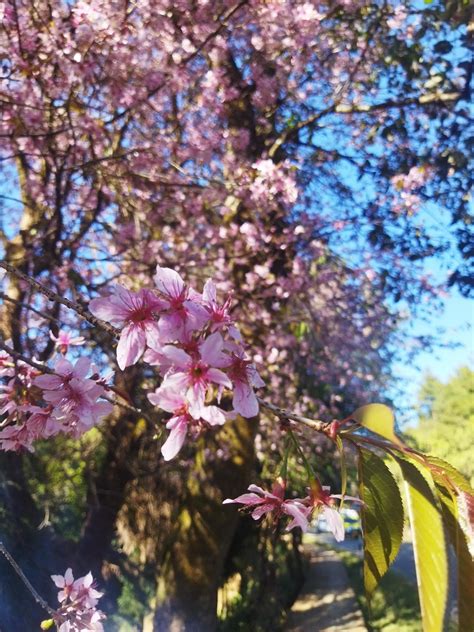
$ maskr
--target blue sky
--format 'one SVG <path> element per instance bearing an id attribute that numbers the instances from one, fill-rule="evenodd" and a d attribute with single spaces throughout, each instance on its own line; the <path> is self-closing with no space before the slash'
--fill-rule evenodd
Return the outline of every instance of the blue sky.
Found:
<path id="1" fill-rule="evenodd" d="M 458 291 L 453 291 L 444 301 L 444 307 L 431 315 L 428 320 L 415 319 L 412 323 L 412 331 L 416 334 L 436 334 L 439 347 L 425 351 L 420 351 L 418 358 L 411 365 L 405 362 L 396 364 L 394 374 L 401 379 L 400 389 L 404 399 L 403 406 L 404 410 L 399 412 L 398 418 L 399 422 L 416 423 L 416 414 L 413 410 L 416 404 L 417 393 L 425 375 L 430 373 L 442 381 L 447 381 L 461 365 L 467 365 L 474 368 L 474 302 L 461 296 Z M 396 401 L 401 395 L 394 395 Z"/>

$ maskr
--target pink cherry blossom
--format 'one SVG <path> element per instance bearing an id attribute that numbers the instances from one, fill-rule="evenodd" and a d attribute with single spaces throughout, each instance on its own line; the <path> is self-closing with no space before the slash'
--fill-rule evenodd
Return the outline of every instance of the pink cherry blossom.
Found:
<path id="1" fill-rule="evenodd" d="M 102 632 L 103 628 L 101 621 L 105 619 L 104 613 L 97 609 L 97 604 L 103 593 L 96 590 L 94 581 L 91 573 L 74 580 L 72 571 L 69 567 L 63 575 L 52 575 L 51 577 L 56 586 L 61 589 L 58 594 L 58 600 L 62 606 L 56 611 L 55 621 L 60 632 L 85 632 L 89 631 Z"/>
<path id="2" fill-rule="evenodd" d="M 191 355 L 180 349 L 171 345 L 165 346 L 162 351 L 172 364 L 172 368 L 165 378 L 162 388 L 167 390 L 172 389 L 186 394 L 186 398 L 190 405 L 190 411 L 193 417 L 198 418 L 202 416 L 206 394 L 209 387 L 213 384 L 223 387 L 231 388 L 232 384 L 227 376 L 219 367 L 225 367 L 228 363 L 228 358 L 223 352 L 223 339 L 217 331 L 211 335 L 198 345 L 198 352 Z"/>
<path id="3" fill-rule="evenodd" d="M 18 425 L 11 425 L 0 430 L 0 449 L 7 451 L 18 451 L 24 448 L 31 451 L 33 450 L 32 444 L 35 438 L 30 431 L 26 423 Z"/>
<path id="4" fill-rule="evenodd" d="M 255 367 L 246 356 L 244 351 L 236 345 L 228 346 L 232 349 L 231 362 L 228 368 L 228 373 L 233 385 L 233 406 L 235 411 L 244 417 L 249 418 L 256 416 L 259 411 L 258 401 L 253 389 L 265 386 L 265 384 L 258 373 Z"/>
<path id="5" fill-rule="evenodd" d="M 154 315 L 162 310 L 167 305 L 155 296 L 150 290 L 142 289 L 137 292 L 133 292 L 118 285 L 115 289 L 115 294 L 102 298 L 93 299 L 89 304 L 90 312 L 97 317 L 109 322 L 116 327 L 122 329 L 117 348 L 117 363 L 122 370 L 136 363 L 140 358 L 145 350 L 146 346 L 156 340 L 160 335 L 157 322 Z"/>
<path id="6" fill-rule="evenodd" d="M 61 589 L 58 595 L 58 601 L 61 603 L 68 599 L 73 589 L 74 581 L 73 573 L 71 568 L 68 568 L 63 576 L 59 575 L 52 575 L 51 578 L 56 586 Z"/>
<path id="7" fill-rule="evenodd" d="M 310 491 L 310 495 L 302 501 L 309 506 L 311 511 L 315 509 L 321 513 L 326 519 L 329 528 L 338 542 L 343 541 L 345 537 L 345 531 L 343 519 L 339 511 L 334 508 L 335 501 L 343 498 L 352 502 L 363 503 L 360 499 L 350 496 L 343 496 L 339 494 L 329 494 L 330 488 L 326 486 L 322 486 L 315 482 Z"/>
<path id="8" fill-rule="evenodd" d="M 50 331 L 50 338 L 55 342 L 55 346 L 61 353 L 66 354 L 70 346 L 77 346 L 84 345 L 85 341 L 84 337 L 78 336 L 79 337 L 74 337 L 68 332 L 62 330 L 58 332 L 58 336 L 56 336 Z"/>
<path id="9" fill-rule="evenodd" d="M 272 492 L 266 491 L 256 485 L 252 484 L 248 488 L 249 493 L 243 494 L 234 499 L 225 499 L 222 504 L 238 503 L 244 505 L 244 509 L 252 509 L 251 514 L 254 520 L 258 520 L 264 515 L 271 512 L 277 521 L 284 513 L 292 518 L 291 522 L 287 525 L 287 531 L 298 526 L 305 532 L 308 527 L 308 516 L 312 510 L 304 504 L 302 499 L 284 499 L 285 489 L 285 485 L 280 481 L 276 481 L 272 488 Z"/>
<path id="10" fill-rule="evenodd" d="M 91 367 L 90 359 L 80 358 L 73 367 L 71 363 L 61 357 L 55 365 L 55 375 L 48 374 L 37 377 L 33 383 L 43 389 L 43 398 L 52 408 L 51 417 L 55 419 L 61 430 L 66 431 L 78 436 L 98 423 L 100 419 L 110 413 L 113 407 L 108 401 L 96 401 L 105 394 L 105 389 L 94 380 L 85 378 Z"/>
<path id="11" fill-rule="evenodd" d="M 196 291 L 186 285 L 179 274 L 170 268 L 158 266 L 154 278 L 155 283 L 166 306 L 166 313 L 161 317 L 162 333 L 167 342 L 184 341 L 189 331 L 200 329 L 208 321 L 208 314 L 201 304 L 202 298 Z"/>
<path id="12" fill-rule="evenodd" d="M 221 425 L 225 423 L 226 417 L 223 411 L 216 406 L 203 406 L 201 410 L 201 417 L 197 420 L 189 413 L 189 405 L 183 395 L 173 390 L 165 388 L 160 388 L 154 393 L 148 395 L 149 401 L 155 405 L 168 412 L 172 413 L 172 418 L 166 423 L 166 428 L 170 430 L 170 434 L 161 449 L 161 453 L 166 461 L 170 460 L 175 457 L 183 446 L 186 436 L 189 430 L 199 433 L 206 426 Z"/>
<path id="13" fill-rule="evenodd" d="M 80 357 L 74 366 L 67 359 L 61 358 L 56 362 L 54 369 L 54 374 L 46 374 L 38 376 L 34 380 L 34 385 L 43 389 L 54 390 L 63 388 L 73 379 L 80 380 L 84 379 L 89 372 L 91 367 L 91 362 L 88 358 Z"/>
<path id="14" fill-rule="evenodd" d="M 203 304 L 209 315 L 209 319 L 211 323 L 211 331 L 217 331 L 221 329 L 227 330 L 232 338 L 238 341 L 242 340 L 241 334 L 236 327 L 230 313 L 231 295 L 221 305 L 217 301 L 217 288 L 210 278 L 205 284 L 203 290 Z"/>

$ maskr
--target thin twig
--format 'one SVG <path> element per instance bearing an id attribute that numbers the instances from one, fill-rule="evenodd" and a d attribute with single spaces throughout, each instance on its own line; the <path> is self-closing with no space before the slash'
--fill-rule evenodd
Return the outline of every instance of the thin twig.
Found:
<path id="1" fill-rule="evenodd" d="M 43 373 L 54 374 L 54 371 L 45 365 L 40 364 L 28 358 L 7 345 L 0 341 L 0 348 L 17 360 L 19 360 L 27 364 Z"/>
<path id="2" fill-rule="evenodd" d="M 282 408 L 280 408 L 260 398 L 257 398 L 260 405 L 264 408 L 272 412 L 282 420 L 293 421 L 303 424 L 318 432 L 327 434 L 328 431 L 331 424 L 323 421 L 311 419 L 292 412 Z"/>
<path id="3" fill-rule="evenodd" d="M 26 309 L 35 313 L 45 319 L 55 323 L 59 326 L 61 325 L 61 321 L 56 318 L 37 309 L 32 306 L 22 302 L 10 297 L 4 293 L 0 291 L 0 299 L 20 306 Z"/>
<path id="4" fill-rule="evenodd" d="M 0 540 L 0 551 L 4 556 L 13 568 L 22 581 L 29 591 L 37 603 L 53 617 L 53 618 L 57 616 L 57 612 L 52 608 L 49 605 L 38 593 L 29 581 L 17 563 L 5 547 L 3 543 Z"/>
<path id="5" fill-rule="evenodd" d="M 74 311 L 82 318 L 94 326 L 99 328 L 116 338 L 120 335 L 120 331 L 108 323 L 93 316 L 89 311 L 78 304 L 57 294 L 30 276 L 22 272 L 14 266 L 3 260 L 0 260 L 0 268 L 4 269 L 11 274 L 24 281 L 29 285 L 44 295 L 50 300 L 61 304 Z"/>

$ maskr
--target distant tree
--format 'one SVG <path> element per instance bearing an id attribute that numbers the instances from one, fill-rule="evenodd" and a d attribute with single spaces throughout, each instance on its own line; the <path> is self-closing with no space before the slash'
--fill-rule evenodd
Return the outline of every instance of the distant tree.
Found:
<path id="1" fill-rule="evenodd" d="M 420 422 L 418 427 L 409 433 L 419 448 L 450 462 L 468 478 L 472 484 L 474 480 L 474 463 L 472 457 L 472 447 L 474 443 L 474 372 L 469 368 L 465 366 L 459 368 L 454 377 L 445 384 L 428 374 L 419 392 L 419 408 Z"/>

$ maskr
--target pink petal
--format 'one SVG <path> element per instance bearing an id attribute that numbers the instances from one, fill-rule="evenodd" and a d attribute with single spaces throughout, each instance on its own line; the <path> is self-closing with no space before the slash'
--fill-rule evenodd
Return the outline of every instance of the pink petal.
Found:
<path id="1" fill-rule="evenodd" d="M 146 337 L 146 341 L 148 346 L 154 349 L 160 349 L 162 345 L 161 340 L 161 332 L 159 327 L 159 323 L 153 320 L 145 321 L 143 324 L 145 331 Z"/>
<path id="2" fill-rule="evenodd" d="M 167 345 L 162 348 L 162 353 L 170 362 L 173 366 L 179 369 L 184 369 L 191 364 L 191 357 L 182 349 L 180 349 L 172 345 Z"/>
<path id="3" fill-rule="evenodd" d="M 56 374 L 63 376 L 68 376 L 72 374 L 74 370 L 72 364 L 64 358 L 60 358 L 56 363 L 54 369 Z"/>
<path id="4" fill-rule="evenodd" d="M 228 377 L 225 373 L 218 369 L 214 368 L 210 368 L 207 372 L 207 376 L 210 381 L 228 388 L 232 388 L 232 384 Z"/>
<path id="5" fill-rule="evenodd" d="M 342 517 L 338 511 L 329 507 L 325 506 L 321 513 L 325 516 L 329 528 L 332 532 L 337 542 L 343 541 L 345 537 L 345 532 L 344 525 Z"/>
<path id="6" fill-rule="evenodd" d="M 91 360 L 85 357 L 80 357 L 76 363 L 73 370 L 74 378 L 84 379 L 90 370 Z"/>
<path id="7" fill-rule="evenodd" d="M 121 370 L 136 363 L 144 352 L 146 341 L 145 333 L 142 327 L 133 323 L 131 323 L 122 330 L 118 345 L 117 346 L 117 358 L 118 364 Z"/>
<path id="8" fill-rule="evenodd" d="M 265 502 L 261 497 L 256 494 L 248 494 L 246 493 L 239 496 L 234 499 L 227 499 L 223 501 L 223 505 L 224 504 L 238 503 L 251 506 L 261 504 Z"/>
<path id="9" fill-rule="evenodd" d="M 63 588 L 65 585 L 65 580 L 64 576 L 58 575 L 51 575 L 51 578 L 55 585 L 59 588 Z"/>
<path id="10" fill-rule="evenodd" d="M 177 373 L 167 374 L 160 388 L 165 389 L 173 389 L 183 394 L 189 385 L 189 374 L 182 372 L 175 372 Z"/>
<path id="11" fill-rule="evenodd" d="M 304 532 L 306 532 L 308 525 L 308 521 L 307 517 L 310 511 L 310 509 L 303 506 L 298 503 L 290 501 L 287 501 L 282 504 L 282 511 L 288 515 L 292 516 L 293 519 L 288 526 L 286 530 L 290 530 L 298 525 L 302 530 Z"/>
<path id="12" fill-rule="evenodd" d="M 151 403 L 168 412 L 173 412 L 182 407 L 185 402 L 185 399 L 182 393 L 173 389 L 160 387 L 153 393 L 148 394 L 148 398 Z"/>
<path id="13" fill-rule="evenodd" d="M 226 422 L 226 418 L 224 413 L 219 407 L 215 406 L 206 406 L 201 411 L 201 417 L 211 425 L 222 425 Z"/>
<path id="14" fill-rule="evenodd" d="M 257 416 L 259 411 L 259 406 L 257 398 L 251 386 L 243 382 L 236 382 L 234 386 L 233 405 L 234 409 L 241 415 L 246 418 L 251 418 Z"/>
<path id="15" fill-rule="evenodd" d="M 222 353 L 223 345 L 223 340 L 221 336 L 217 331 L 209 336 L 200 346 L 200 352 L 202 360 L 209 366 L 218 367 L 222 367 L 228 365 L 231 360 Z"/>
<path id="16" fill-rule="evenodd" d="M 263 496 L 267 494 L 267 492 L 260 487 L 254 484 L 250 484 L 248 488 L 249 491 L 256 492 L 262 494 Z"/>
<path id="17" fill-rule="evenodd" d="M 343 496 L 340 494 L 334 494 L 329 497 L 336 499 L 339 499 L 352 502 L 357 503 L 362 505 L 365 504 L 360 498 L 349 496 L 347 495 Z"/>
<path id="18" fill-rule="evenodd" d="M 94 299 L 89 302 L 89 311 L 95 316 L 112 324 L 117 327 L 122 327 L 129 316 L 130 310 L 118 297 L 110 296 L 105 298 L 100 298 Z M 120 288 L 126 292 L 125 288 Z"/>
<path id="19" fill-rule="evenodd" d="M 203 298 L 205 302 L 211 303 L 216 303 L 217 299 L 217 290 L 216 286 L 212 280 L 213 279 L 208 279 L 205 284 L 203 290 Z"/>
<path id="20" fill-rule="evenodd" d="M 166 441 L 161 448 L 161 452 L 165 460 L 168 461 L 175 457 L 183 446 L 187 432 L 187 424 L 182 417 L 182 421 L 172 429 Z"/>
<path id="21" fill-rule="evenodd" d="M 61 388 L 63 384 L 63 380 L 62 377 L 55 375 L 42 375 L 37 377 L 33 380 L 33 384 L 37 386 L 42 389 L 55 390 Z"/>
<path id="22" fill-rule="evenodd" d="M 203 328 L 205 324 L 209 321 L 209 314 L 205 308 L 201 305 L 197 303 L 192 301 L 186 300 L 184 304 L 187 314 L 187 321 L 186 325 L 188 329 L 192 331 L 197 330 Z"/>
<path id="23" fill-rule="evenodd" d="M 258 520 L 260 518 L 266 513 L 273 511 L 275 509 L 275 505 L 273 504 L 268 503 L 262 505 L 258 507 L 254 510 L 253 511 L 251 515 L 254 520 Z"/>
<path id="24" fill-rule="evenodd" d="M 175 271 L 169 268 L 161 267 L 158 264 L 154 278 L 155 283 L 159 291 L 171 298 L 177 298 L 181 296 L 185 287 L 185 285 L 180 275 Z"/>
<path id="25" fill-rule="evenodd" d="M 93 580 L 93 577 L 91 572 L 89 570 L 89 574 L 88 572 L 87 575 L 82 578 L 82 584 L 84 588 L 88 588 L 92 584 Z"/>

